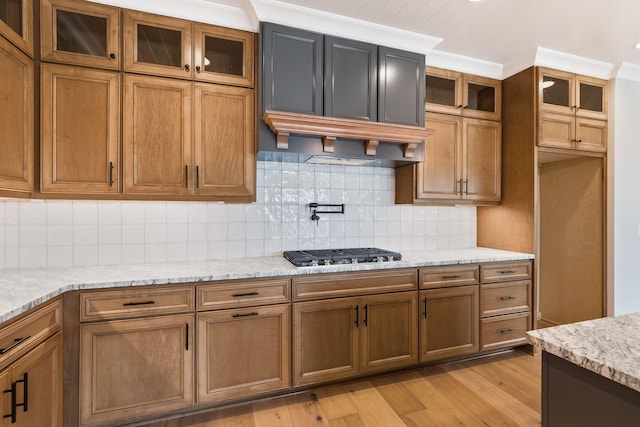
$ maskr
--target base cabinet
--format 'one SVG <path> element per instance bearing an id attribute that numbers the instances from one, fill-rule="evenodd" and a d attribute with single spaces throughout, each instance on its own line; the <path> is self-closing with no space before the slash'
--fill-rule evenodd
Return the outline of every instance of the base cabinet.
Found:
<path id="1" fill-rule="evenodd" d="M 62 409 L 63 399 L 62 393 L 63 375 L 63 336 L 59 333 L 27 353 L 7 368 L 4 372 L 0 372 L 0 383 L 3 393 L 0 399 L 0 406 L 3 417 L 0 421 L 0 426 L 30 427 L 41 426 L 62 427 L 63 413 Z"/>
<path id="2" fill-rule="evenodd" d="M 280 304 L 272 306 L 267 306 L 199 313 L 197 317 L 198 336 L 197 340 L 198 358 L 198 403 L 218 402 L 235 398 L 244 398 L 261 393 L 285 389 L 290 386 L 290 304 Z"/>
<path id="3" fill-rule="evenodd" d="M 99 425 L 118 420 L 131 420 L 193 405 L 194 401 L 193 391 L 194 359 L 192 332 L 194 324 L 193 314 L 176 315 L 85 324 L 80 327 L 80 425 Z"/>
<path id="4" fill-rule="evenodd" d="M 415 292 L 394 293 L 356 298 L 332 299 L 321 301 L 298 303 L 293 304 L 293 325 L 294 385 L 301 385 L 347 378 L 360 374 L 376 372 L 417 364 L 417 296 Z"/>

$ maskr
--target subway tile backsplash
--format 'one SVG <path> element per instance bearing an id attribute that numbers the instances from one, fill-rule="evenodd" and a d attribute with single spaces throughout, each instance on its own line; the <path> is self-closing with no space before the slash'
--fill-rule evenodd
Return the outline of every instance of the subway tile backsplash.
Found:
<path id="1" fill-rule="evenodd" d="M 476 207 L 434 207 L 394 205 L 394 170 L 390 168 L 316 165 L 259 161 L 257 167 L 257 202 L 250 204 L 227 204 L 212 202 L 79 201 L 0 200 L 0 269 L 178 262 L 272 255 L 279 255 L 283 250 L 375 246 L 397 251 L 470 247 L 476 244 Z M 345 204 L 345 214 L 321 214 L 319 223 L 311 221 L 310 202 Z"/>

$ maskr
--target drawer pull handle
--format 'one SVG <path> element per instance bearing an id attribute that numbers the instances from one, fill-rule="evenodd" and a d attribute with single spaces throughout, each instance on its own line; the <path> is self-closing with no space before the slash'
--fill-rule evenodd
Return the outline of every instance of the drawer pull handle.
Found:
<path id="1" fill-rule="evenodd" d="M 255 312 L 250 312 L 252 313 L 245 313 L 239 314 L 241 313 L 235 314 L 232 316 L 233 318 L 246 317 L 255 316 L 259 316 L 259 313 Z"/>
<path id="2" fill-rule="evenodd" d="M 514 300 L 517 298 L 512 296 L 508 296 L 506 297 L 501 297 L 500 300 L 503 301 L 507 301 Z"/>
<path id="3" fill-rule="evenodd" d="M 146 305 L 150 305 L 155 304 L 155 301 L 151 300 L 147 301 L 137 302 L 133 302 L 123 303 L 124 308 L 125 307 L 134 306 Z"/>
<path id="4" fill-rule="evenodd" d="M 503 274 L 514 274 L 518 272 L 514 270 L 504 270 L 506 271 L 501 271 L 498 273 Z"/>
<path id="5" fill-rule="evenodd" d="M 505 330 L 501 330 L 500 333 L 503 334 L 510 334 L 514 332 L 514 330 L 512 329 L 507 329 Z"/>
<path id="6" fill-rule="evenodd" d="M 3 349 L 0 349 L 0 355 L 4 354 L 10 351 L 21 344 L 25 341 L 31 337 L 29 335 L 22 338 L 18 338 L 14 339 L 14 342 L 10 346 Z"/>
<path id="7" fill-rule="evenodd" d="M 457 279 L 461 278 L 461 276 L 459 275 L 451 275 L 447 276 L 442 276 L 442 278 L 446 280 Z"/>
<path id="8" fill-rule="evenodd" d="M 28 373 L 23 373 L 23 380 L 18 380 L 12 383 L 10 390 L 4 390 L 3 393 L 11 393 L 11 413 L 3 416 L 3 418 L 11 418 L 11 424 L 16 423 L 17 415 L 17 407 L 23 407 L 23 412 L 28 412 Z M 17 403 L 17 383 L 23 383 L 23 403 Z"/>
<path id="9" fill-rule="evenodd" d="M 17 401 L 16 397 L 17 385 L 15 382 L 11 384 L 11 389 L 9 390 L 4 390 L 3 393 L 11 393 L 11 413 L 6 415 L 3 415 L 3 418 L 11 418 L 11 424 L 12 424 L 16 423 L 17 411 Z"/>
<path id="10" fill-rule="evenodd" d="M 259 292 L 252 292 L 248 293 L 240 293 L 234 294 L 231 296 L 235 298 L 239 297 L 256 296 L 260 295 L 259 294 Z"/>

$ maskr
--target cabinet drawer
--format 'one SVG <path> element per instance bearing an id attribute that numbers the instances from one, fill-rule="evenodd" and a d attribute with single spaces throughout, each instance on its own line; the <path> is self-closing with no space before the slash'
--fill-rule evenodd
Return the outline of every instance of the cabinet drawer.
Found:
<path id="1" fill-rule="evenodd" d="M 197 310 L 203 310 L 243 307 L 288 302 L 290 299 L 290 283 L 289 279 L 283 278 L 278 279 L 238 281 L 213 283 L 197 286 Z"/>
<path id="2" fill-rule="evenodd" d="M 479 269 L 478 265 L 473 264 L 465 266 L 456 265 L 454 266 L 434 267 L 429 267 L 420 269 L 420 288 L 422 289 L 469 285 L 477 284 L 479 281 Z"/>
<path id="3" fill-rule="evenodd" d="M 62 320 L 62 305 L 60 300 L 56 300 L 37 309 L 0 330 L 0 370 L 8 362 L 15 359 L 43 341 L 61 328 Z"/>
<path id="4" fill-rule="evenodd" d="M 144 288 L 98 292 L 80 293 L 80 321 L 89 321 L 109 319 L 128 318 L 155 315 L 180 313 L 194 310 L 194 287 L 173 287 L 149 289 Z"/>
<path id="5" fill-rule="evenodd" d="M 531 317 L 530 312 L 507 315 L 481 319 L 480 334 L 481 332 L 481 351 L 526 344 L 525 332 L 530 329 Z"/>
<path id="6" fill-rule="evenodd" d="M 417 269 L 394 270 L 369 272 L 356 272 L 299 277 L 293 278 L 293 300 L 302 300 L 350 296 L 391 292 L 415 290 L 417 285 Z"/>
<path id="7" fill-rule="evenodd" d="M 484 264 L 480 266 L 480 278 L 482 283 L 497 282 L 520 280 L 526 280 L 531 279 L 531 275 L 532 263 L 529 261 L 524 261 L 520 262 L 499 262 L 488 264 Z"/>
<path id="8" fill-rule="evenodd" d="M 480 315 L 485 317 L 527 311 L 531 310 L 531 282 L 527 280 L 523 281 L 489 284 L 484 284 L 480 286 Z"/>

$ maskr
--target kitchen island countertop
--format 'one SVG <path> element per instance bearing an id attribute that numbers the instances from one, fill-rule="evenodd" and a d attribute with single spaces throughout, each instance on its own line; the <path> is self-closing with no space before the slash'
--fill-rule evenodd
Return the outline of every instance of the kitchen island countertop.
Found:
<path id="1" fill-rule="evenodd" d="M 529 340 L 532 344 L 539 345 L 542 350 L 602 376 L 640 392 L 640 313 L 631 314 L 585 321 L 526 332 Z"/>
<path id="2" fill-rule="evenodd" d="M 459 249 L 414 251 L 404 252 L 402 261 L 308 267 L 295 267 L 282 257 L 278 256 L 216 260 L 182 263 L 146 264 L 36 269 L 18 269 L 0 270 L 0 322 L 4 322 L 67 291 L 89 289 L 181 283 L 243 279 L 312 274 L 399 268 L 413 268 L 430 266 L 533 259 L 533 255 L 524 253 L 506 251 L 477 247 Z"/>

